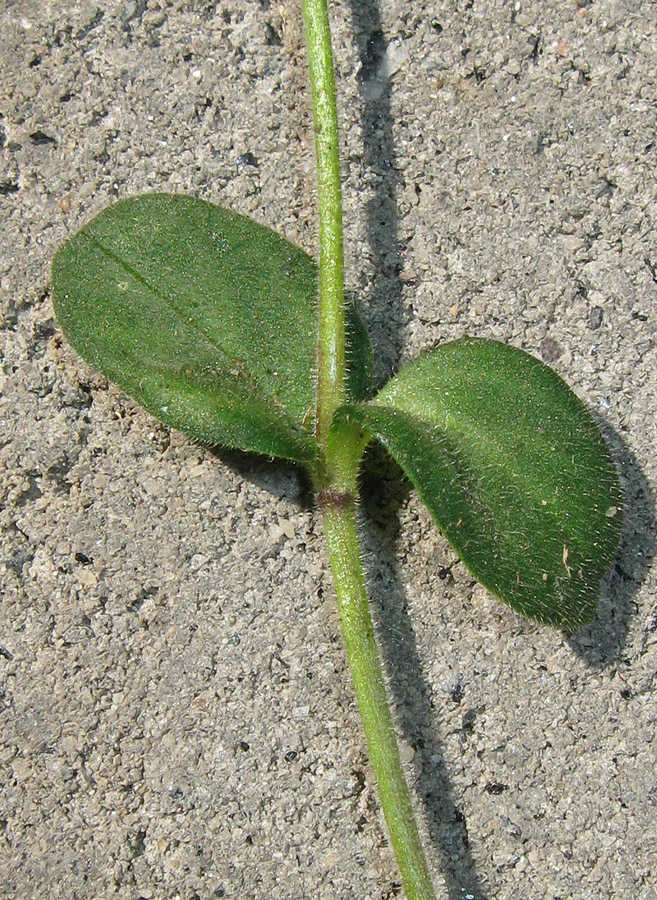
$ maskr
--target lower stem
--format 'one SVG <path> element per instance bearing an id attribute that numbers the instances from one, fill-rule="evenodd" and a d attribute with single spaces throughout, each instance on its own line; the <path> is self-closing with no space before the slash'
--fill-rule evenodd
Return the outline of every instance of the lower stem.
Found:
<path id="1" fill-rule="evenodd" d="M 323 505 L 323 518 L 342 628 L 356 696 L 367 742 L 370 760 L 376 777 L 381 803 L 407 900 L 435 900 L 435 894 L 421 843 L 409 792 L 403 772 L 368 605 L 359 551 L 353 496 L 347 494 L 328 495 Z"/>

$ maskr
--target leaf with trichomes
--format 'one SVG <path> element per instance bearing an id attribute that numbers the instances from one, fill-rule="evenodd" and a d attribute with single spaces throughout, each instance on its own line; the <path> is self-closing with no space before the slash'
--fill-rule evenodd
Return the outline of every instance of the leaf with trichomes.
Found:
<path id="1" fill-rule="evenodd" d="M 358 423 L 385 446 L 413 482 L 440 529 L 474 576 L 496 595 L 523 614 L 549 624 L 574 628 L 594 618 L 602 579 L 615 555 L 621 528 L 621 494 L 616 469 L 600 430 L 583 404 L 552 369 L 522 351 L 491 340 L 464 338 L 427 352 L 397 373 L 370 403 L 342 407 L 333 428 L 339 431 L 341 422 Z"/>
<path id="2" fill-rule="evenodd" d="M 314 434 L 318 310 L 316 265 L 308 255 L 269 229 L 245 217 L 188 196 L 154 194 L 124 200 L 99 214 L 57 251 L 52 270 L 53 299 L 58 322 L 80 355 L 110 378 L 160 420 L 208 444 L 222 445 L 315 465 L 318 449 Z M 358 400 L 367 395 L 371 373 L 371 351 L 365 330 L 352 309 L 348 315 L 351 399 Z"/>

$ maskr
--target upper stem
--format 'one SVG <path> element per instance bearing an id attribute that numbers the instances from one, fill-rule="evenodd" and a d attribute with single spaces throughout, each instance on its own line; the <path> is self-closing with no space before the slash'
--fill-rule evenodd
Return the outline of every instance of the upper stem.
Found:
<path id="1" fill-rule="evenodd" d="M 318 345 L 317 436 L 321 449 L 325 450 L 328 433 L 335 410 L 345 402 L 346 394 L 344 266 L 343 249 L 342 208 L 337 116 L 333 64 L 327 5 L 326 0 L 303 0 L 316 149 L 319 225 L 319 338 Z"/>

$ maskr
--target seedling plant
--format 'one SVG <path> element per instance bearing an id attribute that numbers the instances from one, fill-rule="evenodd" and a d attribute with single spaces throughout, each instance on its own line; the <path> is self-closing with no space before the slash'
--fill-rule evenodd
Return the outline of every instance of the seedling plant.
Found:
<path id="1" fill-rule="evenodd" d="M 316 147 L 320 264 L 274 232 L 226 209 L 184 195 L 152 194 L 126 199 L 100 213 L 57 251 L 52 268 L 52 294 L 58 322 L 77 351 L 164 423 L 203 442 L 293 461 L 307 469 L 321 514 L 347 654 L 380 799 L 407 900 L 436 900 L 401 763 L 370 614 L 359 549 L 355 511 L 360 463 L 368 443 L 378 441 L 400 465 L 427 506 L 438 527 L 472 574 L 490 591 L 522 615 L 571 631 L 593 619 L 602 581 L 617 548 L 621 526 L 621 494 L 615 465 L 594 419 L 557 374 L 528 353 L 492 340 L 467 336 L 429 350 L 397 372 L 377 393 L 372 394 L 372 353 L 365 329 L 345 297 L 340 172 L 335 92 L 327 0 L 303 0 Z"/>

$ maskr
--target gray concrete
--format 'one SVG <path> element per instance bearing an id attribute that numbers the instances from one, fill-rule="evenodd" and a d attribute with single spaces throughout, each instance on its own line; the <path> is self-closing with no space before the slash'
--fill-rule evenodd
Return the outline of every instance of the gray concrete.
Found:
<path id="1" fill-rule="evenodd" d="M 0 280 L 2 290 L 0 744 L 0 895 L 4 898 L 318 900 L 389 900 L 400 895 L 352 697 L 316 516 L 294 470 L 231 454 L 214 454 L 166 430 L 78 359 L 57 329 L 48 292 L 50 258 L 66 236 L 115 198 L 149 190 L 186 191 L 253 215 L 313 252 L 316 243 L 312 141 L 297 2 L 9 2 L 0 10 Z M 505 339 L 549 361 L 600 418 L 618 458 L 627 497 L 627 533 L 594 625 L 573 639 L 523 621 L 491 599 L 453 559 L 417 498 L 389 472 L 383 491 L 365 478 L 364 531 L 375 609 L 407 760 L 441 899 L 655 900 L 657 798 L 655 673 L 657 661 L 654 536 L 657 256 L 657 6 L 648 0 L 437 2 L 343 2 L 333 8 L 342 126 L 349 285 L 362 303 L 376 346 L 379 377 L 423 348 L 466 332 Z"/>

